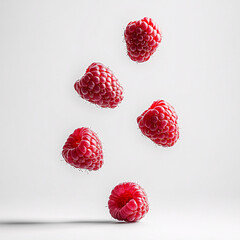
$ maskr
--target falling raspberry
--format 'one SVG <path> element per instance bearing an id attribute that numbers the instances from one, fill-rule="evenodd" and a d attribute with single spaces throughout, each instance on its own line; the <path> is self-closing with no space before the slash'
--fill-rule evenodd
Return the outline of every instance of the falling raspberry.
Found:
<path id="1" fill-rule="evenodd" d="M 126 182 L 118 185 L 113 189 L 109 198 L 108 205 L 110 213 L 112 217 L 121 221 L 122 220 L 128 222 L 134 222 L 139 220 L 144 217 L 147 212 L 148 212 L 149 208 L 148 200 L 145 192 L 144 191 L 138 184 L 130 182 Z"/>
<path id="2" fill-rule="evenodd" d="M 150 57 L 156 50 L 158 46 L 162 39 L 162 36 L 160 30 L 158 26 L 151 18 L 146 18 L 146 17 L 142 19 L 142 20 L 130 22 L 127 26 L 124 35 L 127 47 L 128 54 L 130 58 L 134 61 L 141 63 L 142 62 L 146 62 Z"/>
<path id="3" fill-rule="evenodd" d="M 123 99 L 123 89 L 116 77 L 113 75 L 112 71 L 101 63 L 92 63 L 88 68 L 85 73 L 83 77 L 75 82 L 74 87 L 78 94 L 84 99 L 90 102 L 98 105 L 104 108 L 115 108 L 119 104 L 120 104 Z"/>
<path id="4" fill-rule="evenodd" d="M 143 114 L 138 117 L 137 120 L 139 127 L 143 134 L 148 137 L 154 142 L 159 145 L 166 147 L 170 147 L 174 145 L 177 141 L 179 137 L 179 129 L 177 121 L 178 117 L 173 107 L 168 103 L 163 100 L 159 100 L 154 102 L 153 103 L 148 110 L 144 111 Z"/>
<path id="5" fill-rule="evenodd" d="M 102 146 L 100 141 L 95 132 L 94 132 L 88 128 L 86 128 L 82 127 L 75 130 L 68 138 L 64 146 L 63 147 L 62 155 L 66 162 L 73 166 L 77 168 L 86 169 L 90 171 L 93 170 L 97 170 L 102 167 L 103 163 L 103 157 Z"/>

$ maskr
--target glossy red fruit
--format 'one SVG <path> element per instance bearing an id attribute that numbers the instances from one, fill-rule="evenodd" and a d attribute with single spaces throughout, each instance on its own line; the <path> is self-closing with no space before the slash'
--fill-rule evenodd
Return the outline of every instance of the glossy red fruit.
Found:
<path id="1" fill-rule="evenodd" d="M 124 35 L 127 47 L 128 54 L 130 58 L 134 61 L 139 62 L 139 63 L 147 61 L 150 57 L 156 50 L 160 43 L 162 39 L 162 35 L 158 26 L 151 18 L 146 18 L 146 17 L 141 20 L 130 22 L 127 26 Z"/>
<path id="2" fill-rule="evenodd" d="M 86 128 L 82 127 L 75 130 L 68 138 L 64 146 L 63 145 L 62 155 L 66 162 L 73 166 L 77 168 L 86 169 L 90 171 L 93 170 L 97 170 L 102 167 L 103 163 L 103 156 L 102 145 L 98 137 L 95 132 L 94 132 L 88 128 Z"/>
<path id="3" fill-rule="evenodd" d="M 178 117 L 173 107 L 168 103 L 163 100 L 159 100 L 154 102 L 153 103 L 148 110 L 144 111 L 137 119 L 139 127 L 143 134 L 149 138 L 154 142 L 159 145 L 166 147 L 171 147 L 176 143 L 179 138 L 179 129 L 177 121 Z"/>
<path id="4" fill-rule="evenodd" d="M 122 220 L 128 222 L 134 222 L 139 220 L 145 216 L 149 209 L 149 206 L 147 196 L 143 189 L 137 184 L 132 182 L 126 182 L 118 185 L 113 189 L 109 198 L 108 205 L 111 216 L 116 219 L 121 221 Z"/>
<path id="5" fill-rule="evenodd" d="M 115 108 L 119 104 L 120 104 L 123 99 L 123 89 L 118 80 L 109 68 L 105 66 L 101 63 L 92 63 L 87 69 L 83 77 L 75 82 L 74 87 L 78 94 L 84 99 L 90 102 L 98 105 L 104 108 Z"/>

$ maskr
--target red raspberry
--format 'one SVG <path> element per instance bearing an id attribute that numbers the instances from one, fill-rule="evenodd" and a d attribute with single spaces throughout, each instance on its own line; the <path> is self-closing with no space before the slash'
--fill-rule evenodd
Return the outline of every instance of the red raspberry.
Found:
<path id="1" fill-rule="evenodd" d="M 103 157 L 102 146 L 100 141 L 95 132 L 94 132 L 88 128 L 86 128 L 82 127 L 75 130 L 68 138 L 64 146 L 63 147 L 62 155 L 66 162 L 75 167 L 78 168 L 86 169 L 90 171 L 93 170 L 97 170 L 102 167 L 103 163 Z"/>
<path id="2" fill-rule="evenodd" d="M 137 184 L 135 183 L 130 182 L 126 182 L 118 185 L 113 189 L 109 198 L 108 205 L 110 212 L 111 216 L 116 219 L 121 220 L 123 220 L 127 222 L 134 222 L 139 220 L 145 216 L 149 209 L 149 206 L 147 196 L 143 189 Z"/>
<path id="3" fill-rule="evenodd" d="M 139 62 L 139 63 L 147 61 L 150 57 L 156 50 L 158 46 L 162 39 L 162 36 L 160 30 L 158 26 L 151 18 L 146 18 L 146 17 L 141 20 L 130 22 L 127 26 L 124 35 L 127 47 L 128 54 L 130 58 L 134 61 Z"/>
<path id="4" fill-rule="evenodd" d="M 92 63 L 88 68 L 85 73 L 83 77 L 75 82 L 74 87 L 78 94 L 84 99 L 90 102 L 98 105 L 104 108 L 115 108 L 123 99 L 123 90 L 117 79 L 113 74 L 111 70 L 102 64 L 100 63 Z"/>
<path id="5" fill-rule="evenodd" d="M 177 141 L 179 137 L 179 128 L 177 122 L 178 117 L 173 107 L 168 103 L 163 100 L 159 100 L 154 102 L 153 103 L 148 110 L 144 111 L 143 114 L 138 117 L 137 120 L 139 127 L 143 134 L 148 137 L 154 142 L 159 145 L 161 145 L 165 147 L 169 147 L 174 145 Z"/>

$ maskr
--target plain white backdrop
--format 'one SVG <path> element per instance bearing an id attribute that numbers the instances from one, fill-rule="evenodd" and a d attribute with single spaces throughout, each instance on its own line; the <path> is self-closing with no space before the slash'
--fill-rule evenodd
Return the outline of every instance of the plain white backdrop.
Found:
<path id="1" fill-rule="evenodd" d="M 240 239 L 240 153 L 239 148 L 240 96 L 239 92 L 240 67 L 240 3 L 236 0 L 171 1 L 161 0 L 108 1 L 54 0 L 33 1 L 1 0 L 0 5 L 0 137 L 0 233 L 1 239 L 96 239 L 161 239 L 166 240 L 211 239 Z M 81 99 L 73 88 L 74 82 L 83 75 L 87 67 L 94 61 L 99 61 L 111 68 L 124 88 L 124 101 L 115 109 L 102 109 Z M 173 148 L 160 148 L 143 136 L 137 126 L 136 118 L 157 99 L 164 99 L 173 105 L 179 117 L 180 139 Z M 79 171 L 67 165 L 61 156 L 62 147 L 68 136 L 76 127 L 89 127 L 97 133 L 103 144 L 105 164 L 98 172 Z M 148 193 L 151 211 L 137 224 L 114 224 L 107 208 L 108 197 L 113 187 L 124 180 L 138 182 Z M 146 63 L 137 64 L 128 58 L 123 36 L 124 30 L 129 21 L 141 19 L 146 16 L 153 18 L 159 25 L 163 33 L 163 39 L 156 53 Z"/>

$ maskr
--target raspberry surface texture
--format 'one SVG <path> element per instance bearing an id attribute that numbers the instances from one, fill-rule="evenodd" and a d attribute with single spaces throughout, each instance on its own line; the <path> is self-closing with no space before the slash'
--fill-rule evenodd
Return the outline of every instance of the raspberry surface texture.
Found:
<path id="1" fill-rule="evenodd" d="M 109 198 L 108 205 L 109 210 L 112 217 L 118 220 L 123 221 L 121 220 L 128 222 L 135 222 L 139 220 L 145 216 L 149 209 L 149 206 L 147 196 L 145 192 L 138 184 L 131 182 L 126 182 L 118 185 L 113 189 Z"/>
<path id="2" fill-rule="evenodd" d="M 166 147 L 171 147 L 176 143 L 179 138 L 179 129 L 177 121 L 178 117 L 174 109 L 170 104 L 163 100 L 153 102 L 150 108 L 145 111 L 137 118 L 137 122 L 142 133 L 149 138 L 154 142 L 159 145 Z"/>
<path id="3" fill-rule="evenodd" d="M 102 167 L 103 163 L 103 156 L 102 145 L 98 137 L 95 132 L 94 132 L 88 128 L 83 127 L 75 130 L 68 138 L 66 142 L 63 147 L 62 154 L 62 155 L 66 162 L 75 167 L 76 168 L 86 169 L 90 171 L 93 170 L 97 170 Z"/>
<path id="4" fill-rule="evenodd" d="M 123 89 L 118 80 L 109 68 L 105 66 L 101 63 L 92 63 L 87 69 L 83 77 L 75 82 L 74 87 L 78 94 L 84 99 L 90 102 L 98 105 L 104 108 L 115 108 L 119 104 L 120 104 L 123 99 Z"/>
<path id="5" fill-rule="evenodd" d="M 127 47 L 128 56 L 134 61 L 141 63 L 142 62 L 146 62 L 150 57 L 156 50 L 160 43 L 162 39 L 162 35 L 158 26 L 151 18 L 144 17 L 143 19 L 136 21 L 129 22 L 125 30 L 124 35 Z"/>

